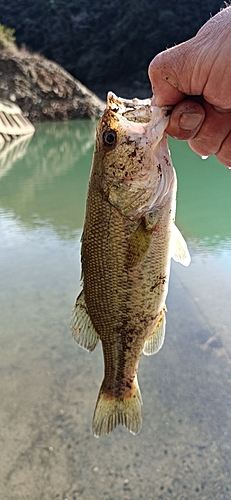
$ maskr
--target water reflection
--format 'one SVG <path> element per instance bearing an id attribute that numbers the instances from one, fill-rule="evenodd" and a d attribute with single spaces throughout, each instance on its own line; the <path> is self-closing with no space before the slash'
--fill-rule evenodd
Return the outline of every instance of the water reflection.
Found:
<path id="1" fill-rule="evenodd" d="M 8 213 L 14 214 L 14 218 L 31 228 L 43 224 L 49 224 L 61 235 L 70 236 L 76 228 L 81 228 L 83 223 L 85 200 L 95 134 L 95 123 L 90 121 L 73 122 L 40 124 L 36 125 L 36 134 L 32 137 L 18 139 L 7 145 L 0 153 L 0 200 L 1 208 Z M 194 154 L 185 143 L 179 143 L 170 139 L 170 146 L 178 177 L 178 189 L 177 222 L 183 232 L 191 241 L 195 249 L 199 248 L 199 253 L 203 248 L 221 254 L 230 250 L 231 232 L 230 216 L 231 208 L 230 190 L 231 180 L 231 172 L 219 164 L 214 157 L 208 159 L 204 161 Z"/>
<path id="2" fill-rule="evenodd" d="M 41 124 L 36 125 L 36 132 L 27 148 L 27 153 L 25 157 L 17 156 L 11 164 L 11 171 L 8 164 L 7 174 L 1 179 L 0 188 L 0 206 L 7 212 L 14 213 L 14 217 L 33 229 L 37 224 L 51 224 L 57 233 L 69 235 L 77 228 L 82 228 L 86 191 L 95 134 L 95 122 L 84 120 L 80 122 Z"/>
<path id="3" fill-rule="evenodd" d="M 20 159 L 25 157 L 28 145 L 30 142 L 33 134 L 27 134 L 29 135 L 20 136 L 11 141 L 7 142 L 4 141 L 3 145 L 0 151 L 0 179 L 10 170 L 15 162 Z"/>

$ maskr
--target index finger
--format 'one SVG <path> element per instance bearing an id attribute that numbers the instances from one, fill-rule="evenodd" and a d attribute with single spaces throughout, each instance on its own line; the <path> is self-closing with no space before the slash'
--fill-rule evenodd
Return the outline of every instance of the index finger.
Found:
<path id="1" fill-rule="evenodd" d="M 177 79 L 172 71 L 170 72 L 166 65 L 165 53 L 159 53 L 151 62 L 149 66 L 148 72 L 149 76 L 152 86 L 153 93 L 155 97 L 155 103 L 157 106 L 172 105 L 176 104 L 183 100 L 186 95 L 177 88 L 178 84 Z"/>

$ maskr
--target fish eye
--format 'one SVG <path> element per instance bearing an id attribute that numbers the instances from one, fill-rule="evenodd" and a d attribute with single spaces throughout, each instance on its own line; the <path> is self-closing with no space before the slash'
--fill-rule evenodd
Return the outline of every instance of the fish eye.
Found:
<path id="1" fill-rule="evenodd" d="M 109 130 L 105 130 L 103 133 L 103 141 L 105 145 L 110 146 L 114 146 L 116 142 L 116 132 L 114 130 L 110 129 Z"/>

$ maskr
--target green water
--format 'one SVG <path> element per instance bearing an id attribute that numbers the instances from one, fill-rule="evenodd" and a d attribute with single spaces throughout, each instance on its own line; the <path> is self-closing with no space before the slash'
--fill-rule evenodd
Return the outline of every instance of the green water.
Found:
<path id="1" fill-rule="evenodd" d="M 139 436 L 133 436 L 121 427 L 110 435 L 96 440 L 91 433 L 91 422 L 98 391 L 103 375 L 103 362 L 100 344 L 92 355 L 78 347 L 73 341 L 69 332 L 70 313 L 75 298 L 80 289 L 80 238 L 84 216 L 85 200 L 95 133 L 95 123 L 88 121 L 63 123 L 38 124 L 33 138 L 14 142 L 0 151 L 0 302 L 1 306 L 0 337 L 0 481 L 3 498 L 9 500 L 102 500 L 148 500 L 229 499 L 231 495 L 231 382 L 231 310 L 230 306 L 231 282 L 231 173 L 213 158 L 203 161 L 188 149 L 187 144 L 169 141 L 178 178 L 177 224 L 187 240 L 193 261 L 187 269 L 173 262 L 168 297 L 167 331 L 165 345 L 157 356 L 142 357 L 139 369 L 139 381 L 143 398 L 143 427 Z"/>

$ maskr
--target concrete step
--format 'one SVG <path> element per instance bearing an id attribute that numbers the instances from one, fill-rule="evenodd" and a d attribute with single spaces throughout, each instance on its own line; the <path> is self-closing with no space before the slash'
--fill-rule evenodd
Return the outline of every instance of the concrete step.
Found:
<path id="1" fill-rule="evenodd" d="M 31 122 L 23 115 L 21 109 L 15 104 L 1 99 L 0 104 L 0 134 L 4 140 L 4 141 L 8 141 L 15 137 L 34 133 L 35 129 Z"/>

